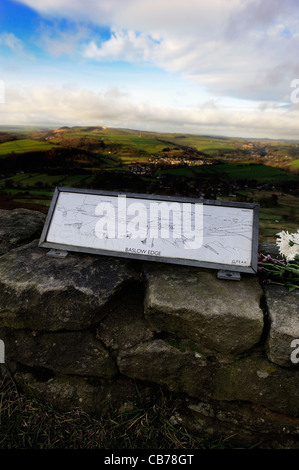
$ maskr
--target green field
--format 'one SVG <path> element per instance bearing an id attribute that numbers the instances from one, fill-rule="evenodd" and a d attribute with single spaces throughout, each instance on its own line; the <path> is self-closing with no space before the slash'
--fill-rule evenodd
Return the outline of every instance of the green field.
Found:
<path id="1" fill-rule="evenodd" d="M 220 150 L 224 152 L 226 151 L 237 150 L 240 146 L 239 140 L 234 139 L 230 139 L 210 137 L 190 135 L 181 135 L 183 136 L 164 135 L 165 139 L 172 143 L 176 145 L 190 146 L 202 152 L 214 154 L 213 153 Z"/>
<path id="2" fill-rule="evenodd" d="M 218 199 L 233 201 L 239 200 L 243 201 L 242 197 L 247 196 L 247 200 L 260 205 L 259 216 L 259 241 L 269 241 L 273 242 L 277 237 L 277 233 L 283 230 L 292 233 L 298 232 L 299 224 L 299 199 L 296 195 L 284 194 L 278 191 L 272 192 L 263 190 L 257 191 L 248 190 L 238 191 L 234 197 L 221 197 Z M 265 206 L 264 201 L 270 198 L 273 195 L 277 196 L 278 205 L 270 207 Z"/>
<path id="3" fill-rule="evenodd" d="M 111 146 L 116 145 L 121 146 L 122 150 L 126 150 L 134 153 L 136 152 L 140 152 L 148 155 L 160 152 L 168 145 L 164 142 L 161 142 L 156 139 L 155 138 L 140 134 L 141 135 L 118 135 L 116 134 L 111 136 L 102 134 L 101 138 L 106 145 Z M 173 143 L 173 149 L 175 146 Z"/>
<path id="4" fill-rule="evenodd" d="M 191 167 L 170 168 L 165 170 L 161 170 L 157 172 L 159 175 L 168 174 L 175 176 L 180 176 L 191 177 L 197 175 L 226 175 L 233 180 L 238 180 L 253 179 L 259 182 L 267 183 L 270 182 L 274 182 L 284 180 L 295 180 L 297 176 L 281 169 L 259 164 L 245 163 L 223 163 L 225 164 L 210 165 L 206 165 Z"/>
<path id="5" fill-rule="evenodd" d="M 28 173 L 24 174 L 20 174 L 6 179 L 0 180 L 0 189 L 6 188 L 6 193 L 8 190 L 7 188 L 17 188 L 20 190 L 25 190 L 36 187 L 40 186 L 47 187 L 53 189 L 57 186 L 75 187 L 82 184 L 85 180 L 86 181 L 90 180 L 91 176 L 89 175 L 50 175 L 46 173 Z"/>
<path id="6" fill-rule="evenodd" d="M 5 156 L 12 153 L 16 153 L 18 154 L 31 151 L 36 151 L 49 150 L 54 147 L 55 144 L 51 143 L 43 142 L 37 140 L 29 139 L 20 139 L 0 144 L 0 156 Z"/>
<path id="7" fill-rule="evenodd" d="M 228 174 L 230 178 L 237 180 L 244 179 L 254 179 L 260 182 L 269 183 L 284 180 L 293 180 L 297 178 L 288 172 L 281 169 L 259 164 L 233 164 L 214 165 L 216 172 L 222 172 Z"/>
<path id="8" fill-rule="evenodd" d="M 297 160 L 293 160 L 291 163 L 290 168 L 295 171 L 299 172 L 299 159 L 295 159 Z"/>
<path id="9" fill-rule="evenodd" d="M 71 130 L 56 136 L 51 141 L 58 144 L 71 141 L 78 142 L 79 138 L 81 141 L 86 140 L 86 144 L 90 141 L 102 141 L 108 148 L 111 147 L 115 149 L 121 149 L 122 153 L 130 152 L 134 154 L 140 152 L 143 154 L 149 154 L 161 152 L 165 147 L 170 145 L 173 148 L 175 148 L 175 143 L 171 144 L 157 139 L 155 135 L 150 133 L 144 133 L 137 131 L 110 129 L 106 129 L 95 133 L 74 128 Z"/>
<path id="10" fill-rule="evenodd" d="M 184 134 L 175 134 L 100 127 L 65 127 L 58 129 L 26 128 L 5 129 L 1 128 L 3 141 L 10 132 L 18 140 L 10 140 L 0 144 L 0 162 L 1 166 L 0 193 L 3 200 L 2 207 L 7 207 L 8 203 L 26 206 L 34 205 L 39 210 L 47 211 L 55 186 L 107 189 L 140 192 L 179 194 L 198 197 L 198 185 L 206 191 L 207 187 L 217 198 L 226 200 L 256 202 L 260 204 L 260 239 L 273 240 L 280 230 L 297 231 L 299 222 L 298 188 L 299 156 L 299 143 L 268 141 L 249 141 L 242 139 Z M 10 160 L 10 155 L 36 151 L 45 151 L 53 149 L 52 154 L 42 154 L 42 163 L 28 160 L 28 166 L 24 165 L 22 159 Z M 271 204 L 273 194 L 278 200 L 278 204 Z M 282 194 L 281 188 L 288 194 Z"/>

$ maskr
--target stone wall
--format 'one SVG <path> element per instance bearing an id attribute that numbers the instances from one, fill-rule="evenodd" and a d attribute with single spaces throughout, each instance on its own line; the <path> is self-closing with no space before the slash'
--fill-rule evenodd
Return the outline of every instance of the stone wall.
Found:
<path id="1" fill-rule="evenodd" d="M 264 448 L 299 448 L 299 384 L 298 365 L 291 361 L 291 341 L 299 337 L 298 292 L 274 285 L 261 285 L 257 276 L 243 274 L 241 281 L 218 280 L 216 271 L 194 268 L 82 254 L 70 253 L 64 258 L 50 257 L 47 249 L 37 247 L 45 217 L 37 212 L 18 209 L 0 212 L 0 337 L 5 342 L 5 365 L 1 365 L 3 373 L 8 369 L 23 390 L 49 402 L 61 411 L 77 407 L 100 416 L 108 414 L 111 410 L 123 410 L 135 404 L 137 399 L 153 400 L 159 388 L 181 398 L 184 404 L 180 413 L 173 417 L 173 423 L 181 424 L 205 437 L 228 439 L 234 445 L 257 444 Z"/>

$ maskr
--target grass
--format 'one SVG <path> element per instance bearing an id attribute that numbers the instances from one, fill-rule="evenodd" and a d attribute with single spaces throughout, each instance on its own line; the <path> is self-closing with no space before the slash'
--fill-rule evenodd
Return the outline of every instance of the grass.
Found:
<path id="1" fill-rule="evenodd" d="M 9 187 L 15 188 L 21 191 L 34 188 L 35 186 L 40 184 L 46 187 L 53 188 L 58 185 L 63 186 L 75 186 L 83 184 L 83 182 L 91 179 L 93 175 L 50 175 L 46 173 L 24 173 L 0 180 L 0 189 L 6 189 L 6 193 Z"/>
<path id="2" fill-rule="evenodd" d="M 155 182 L 158 175 L 167 175 L 182 178 L 204 179 L 213 186 L 213 179 L 230 182 L 233 188 L 243 182 L 245 199 L 249 194 L 244 187 L 251 187 L 251 180 L 255 180 L 252 185 L 254 190 L 250 196 L 257 203 L 259 190 L 257 186 L 264 184 L 278 185 L 282 182 L 298 181 L 299 159 L 299 144 L 293 145 L 280 142 L 267 142 L 260 144 L 270 146 L 274 166 L 266 165 L 264 160 L 259 159 L 254 163 L 249 154 L 235 152 L 244 145 L 243 139 L 229 139 L 216 137 L 147 132 L 125 129 L 75 127 L 61 131 L 50 143 L 34 139 L 38 135 L 41 139 L 46 133 L 33 134 L 31 139 L 28 128 L 21 139 L 0 144 L 0 157 L 13 151 L 19 153 L 31 150 L 46 150 L 56 145 L 69 145 L 73 147 L 91 144 L 95 145 L 95 152 L 90 160 L 80 159 L 80 153 L 74 161 L 76 172 L 82 167 L 82 174 L 72 174 L 72 168 L 59 171 L 68 173 L 56 175 L 51 174 L 34 172 L 12 175 L 6 174 L 5 178 L 0 179 L 0 193 L 7 199 L 11 198 L 14 203 L 31 204 L 38 204 L 47 208 L 52 197 L 49 192 L 54 190 L 55 186 L 80 187 L 89 187 L 97 171 L 106 170 L 108 178 L 114 172 L 130 173 L 130 165 L 144 164 L 150 160 L 151 155 L 169 156 L 171 159 L 185 154 L 181 147 L 190 146 L 210 155 L 209 159 L 229 154 L 232 161 L 213 165 L 174 166 L 157 170 L 153 167 L 154 174 L 151 181 Z M 268 209 L 261 204 L 260 233 L 263 238 L 273 238 L 278 231 L 283 229 L 295 231 L 298 220 L 298 196 L 284 200 L 279 194 L 279 206 Z M 97 146 L 97 141 L 105 143 L 106 147 Z M 272 192 L 271 188 L 265 196 L 269 198 Z M 237 196 L 241 196 L 240 188 Z M 28 133 L 28 139 L 23 138 Z M 241 159 L 236 163 L 235 158 Z"/>
<path id="3" fill-rule="evenodd" d="M 187 134 L 183 136 L 177 136 L 169 135 L 168 139 L 174 143 L 181 145 L 193 147 L 200 151 L 210 154 L 220 150 L 224 152 L 226 151 L 237 150 L 240 146 L 232 139 L 223 139 L 210 137 L 190 135 Z"/>
<path id="4" fill-rule="evenodd" d="M 270 196 L 264 191 L 262 191 L 255 194 L 255 198 L 261 202 L 260 211 L 260 236 L 261 240 L 266 240 L 273 241 L 276 237 L 277 233 L 283 230 L 289 231 L 291 233 L 298 231 L 299 209 L 299 199 L 294 195 L 284 194 L 277 192 L 276 194 L 278 198 L 278 206 L 268 207 L 264 207 L 262 203 L 264 197 Z"/>
<path id="5" fill-rule="evenodd" d="M 55 145 L 48 143 L 39 141 L 27 138 L 29 139 L 23 139 L 7 142 L 0 144 L 0 156 L 5 156 L 11 153 L 22 153 L 30 151 L 50 150 Z"/>
<path id="6" fill-rule="evenodd" d="M 261 183 L 271 183 L 275 184 L 276 181 L 289 180 L 293 180 L 297 178 L 295 175 L 281 169 L 260 164 L 243 163 L 226 163 L 214 165 L 204 165 L 193 167 L 188 167 L 172 168 L 158 171 L 157 174 L 168 174 L 176 176 L 182 176 L 191 177 L 197 175 L 211 175 L 216 174 L 227 175 L 232 180 L 253 179 Z"/>
<path id="7" fill-rule="evenodd" d="M 30 203 L 30 204 L 43 206 L 48 207 L 50 206 L 51 200 L 39 199 L 37 198 L 36 200 L 34 197 L 30 196 L 30 198 L 26 198 L 18 197 L 14 198 L 15 203 L 16 202 L 28 204 L 29 201 Z"/>
<path id="8" fill-rule="evenodd" d="M 0 180 L 0 196 L 8 196 L 12 198 L 15 203 L 39 205 L 48 208 L 52 200 L 54 188 L 57 186 L 72 187 L 81 187 L 88 183 L 93 177 L 92 175 L 51 175 L 39 173 L 25 173 Z"/>
<path id="9" fill-rule="evenodd" d="M 216 165 L 215 167 L 220 166 L 219 171 L 222 171 L 228 174 L 231 178 L 236 180 L 241 179 L 254 179 L 259 182 L 267 183 L 271 183 L 275 184 L 276 181 L 287 180 L 292 180 L 296 178 L 291 174 L 281 169 L 259 164 L 224 164 L 222 165 Z"/>
<path id="10" fill-rule="evenodd" d="M 141 403 L 133 409 L 121 413 L 112 413 L 110 417 L 100 418 L 92 417 L 79 409 L 75 409 L 69 412 L 61 412 L 55 409 L 50 405 L 26 396 L 19 390 L 11 377 L 7 373 L 0 383 L 0 449 L 215 449 L 225 448 L 221 442 L 208 442 L 200 437 L 192 435 L 182 426 L 172 424 L 171 417 L 180 410 L 181 400 L 166 398 L 162 392 L 158 402 L 145 405 Z"/>
<path id="11" fill-rule="evenodd" d="M 290 194 L 284 194 L 279 191 L 261 190 L 248 190 L 237 191 L 237 197 L 220 197 L 218 199 L 234 201 L 239 200 L 241 195 L 247 197 L 247 202 L 252 202 L 260 204 L 259 223 L 259 240 L 262 242 L 266 241 L 275 242 L 277 237 L 276 234 L 281 231 L 284 230 L 294 233 L 298 230 L 299 212 L 299 200 L 298 196 Z M 277 195 L 278 205 L 265 206 L 264 201 L 270 200 L 272 195 Z"/>
<path id="12" fill-rule="evenodd" d="M 297 232 L 298 228 L 298 222 L 293 222 L 285 219 L 284 217 L 274 216 L 271 214 L 267 214 L 266 209 L 261 209 L 259 223 L 260 241 L 269 241 L 273 242 L 277 239 L 277 234 L 283 230 L 288 232 L 293 233 Z"/>
<path id="13" fill-rule="evenodd" d="M 79 131 L 67 132 L 64 136 L 53 139 L 53 142 L 60 143 L 66 139 L 70 141 L 73 139 L 80 139 L 84 137 L 87 143 L 89 138 L 101 140 L 108 148 L 112 147 L 113 148 L 118 149 L 122 152 L 134 153 L 139 152 L 142 154 L 147 155 L 160 152 L 166 147 L 175 147 L 175 144 L 168 144 L 162 141 L 157 140 L 154 135 L 150 135 L 149 133 L 144 133 L 136 131 L 127 132 L 116 130 L 106 129 L 108 130 L 103 130 L 97 135 L 92 133 Z"/>
<path id="14" fill-rule="evenodd" d="M 18 180 L 18 186 L 23 189 L 27 188 L 32 187 L 40 182 L 51 187 L 56 186 L 59 182 L 61 179 L 61 175 L 50 175 L 42 173 L 34 173 L 36 174 L 26 175 L 22 175 L 23 177 Z M 13 176 L 12 181 L 14 181 L 14 177 Z"/>
<path id="15" fill-rule="evenodd" d="M 30 204 L 36 204 L 48 207 L 52 198 L 55 186 L 76 187 L 87 187 L 94 175 L 90 174 L 80 175 L 49 175 L 45 173 L 24 173 L 0 180 L 0 190 L 2 195 L 11 196 L 15 202 Z M 282 230 L 287 230 L 291 232 L 296 232 L 298 228 L 299 200 L 297 196 L 268 190 L 245 190 L 237 192 L 237 196 L 242 196 L 260 204 L 260 237 L 262 241 L 268 240 L 273 241 L 277 233 Z M 282 177 L 296 178 L 296 176 L 279 169 L 260 165 L 238 164 L 220 164 L 218 165 L 203 165 L 199 167 L 183 167 L 160 170 L 157 174 L 169 173 L 177 176 L 194 177 L 195 174 L 199 175 L 227 174 L 231 179 L 243 177 L 253 177 L 263 182 L 275 180 L 275 175 L 278 179 Z M 278 196 L 278 206 L 264 207 L 262 200 L 270 198 L 273 192 Z M 118 169 L 122 171 L 129 171 L 128 166 L 116 167 L 105 167 L 106 171 L 114 171 Z M 235 201 L 237 199 L 228 196 L 224 196 L 219 199 L 231 200 Z M 118 163 L 113 160 L 114 165 Z M 156 181 L 152 179 L 147 181 Z"/>
<path id="16" fill-rule="evenodd" d="M 143 154 L 148 154 L 156 153 L 160 152 L 167 146 L 166 143 L 160 142 L 152 138 L 147 137 L 131 136 L 126 137 L 122 136 L 113 136 L 110 142 L 113 143 L 117 143 L 127 148 L 131 151 L 140 152 Z M 109 140 L 104 139 L 104 142 L 109 144 Z"/>
<path id="17" fill-rule="evenodd" d="M 299 171 L 299 159 L 295 159 L 297 160 L 293 160 L 291 163 L 290 167 L 295 171 Z"/>

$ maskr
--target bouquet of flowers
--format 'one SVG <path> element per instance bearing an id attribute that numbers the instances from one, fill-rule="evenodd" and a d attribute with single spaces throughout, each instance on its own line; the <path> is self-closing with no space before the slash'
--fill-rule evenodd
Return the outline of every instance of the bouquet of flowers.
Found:
<path id="1" fill-rule="evenodd" d="M 269 284 L 269 283 L 281 285 L 289 287 L 289 292 L 299 288 L 299 230 L 295 233 L 290 234 L 286 231 L 283 231 L 277 234 L 279 237 L 276 241 L 280 254 L 283 258 L 273 258 L 269 255 L 258 254 L 258 272 L 264 283 Z"/>

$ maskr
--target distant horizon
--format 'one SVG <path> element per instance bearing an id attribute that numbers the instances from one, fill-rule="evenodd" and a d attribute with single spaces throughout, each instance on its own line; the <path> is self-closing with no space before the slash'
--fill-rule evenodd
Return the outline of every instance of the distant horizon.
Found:
<path id="1" fill-rule="evenodd" d="M 77 128 L 93 127 L 96 128 L 103 128 L 115 130 L 122 130 L 133 131 L 137 133 L 148 133 L 182 135 L 193 135 L 199 137 L 207 137 L 223 139 L 234 139 L 260 141 L 275 141 L 282 142 L 299 143 L 299 137 L 296 139 L 279 138 L 257 137 L 250 137 L 230 135 L 226 135 L 207 133 L 203 134 L 194 132 L 186 132 L 180 131 L 174 132 L 168 131 L 139 129 L 135 128 L 125 127 L 119 127 L 107 126 L 103 124 L 91 125 L 93 124 L 70 125 L 64 124 L 66 125 L 56 124 L 58 125 L 40 124 L 28 124 L 4 125 L 0 124 L 0 129 L 5 129 L 9 130 L 18 129 L 37 129 L 41 131 L 61 129 L 62 128 L 70 128 L 68 129 Z"/>

